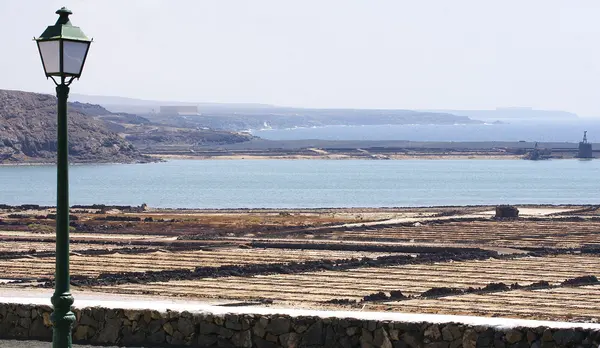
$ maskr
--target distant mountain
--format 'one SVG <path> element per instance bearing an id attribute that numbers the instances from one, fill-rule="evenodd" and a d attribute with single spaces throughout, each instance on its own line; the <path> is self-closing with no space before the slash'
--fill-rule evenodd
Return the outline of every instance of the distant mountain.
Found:
<path id="1" fill-rule="evenodd" d="M 532 108 L 522 107 L 508 107 L 506 108 L 498 108 L 494 110 L 425 110 L 431 112 L 447 112 L 455 115 L 466 116 L 473 119 L 482 120 L 500 120 L 504 119 L 509 120 L 570 120 L 577 119 L 578 115 L 567 111 L 549 110 L 537 110 Z"/>
<path id="2" fill-rule="evenodd" d="M 358 126 L 363 125 L 397 125 L 420 124 L 459 124 L 484 123 L 480 121 L 474 121 L 467 117 L 448 114 L 420 112 L 405 110 L 342 110 L 292 109 L 275 108 L 270 112 L 259 110 L 252 111 L 246 110 L 234 112 L 223 111 L 219 112 L 203 113 L 198 116 L 156 115 L 144 115 L 144 117 L 164 123 L 170 123 L 188 127 L 206 127 L 212 129 L 216 129 L 232 131 L 240 131 L 262 129 L 281 129 L 303 127 L 318 127 L 336 125 Z"/>
<path id="3" fill-rule="evenodd" d="M 174 101 L 164 101 L 148 100 L 114 96 L 100 96 L 76 94 L 70 94 L 70 100 L 77 101 L 83 103 L 88 103 L 101 105 L 108 110 L 112 112 L 121 112 L 143 114 L 155 112 L 159 111 L 160 106 L 171 105 L 188 105 L 197 106 L 203 110 L 211 110 L 216 109 L 231 108 L 235 109 L 240 108 L 244 109 L 265 108 L 269 108 L 273 106 L 265 104 L 242 103 L 238 104 L 202 103 Z"/>
<path id="4" fill-rule="evenodd" d="M 398 109 L 399 110 L 383 109 L 324 109 L 284 107 L 260 104 L 233 104 L 165 102 L 113 97 L 109 97 L 74 95 L 72 99 L 84 102 L 91 102 L 99 104 L 114 112 L 127 112 L 134 113 L 148 119 L 153 122 L 162 124 L 188 128 L 208 128 L 217 130 L 236 131 L 242 131 L 251 129 L 309 127 L 336 125 L 433 124 L 459 124 L 482 123 L 465 116 L 442 112 L 428 112 Z M 160 105 L 188 105 L 197 106 L 199 115 L 191 115 L 165 114 L 160 112 Z"/>
<path id="5" fill-rule="evenodd" d="M 50 95 L 16 91 L 0 90 L 0 162 L 55 162 L 57 145 L 56 132 L 57 125 L 56 108 L 56 98 Z M 69 104 L 68 118 L 70 162 L 114 162 L 127 163 L 152 161 L 150 157 L 142 155 L 133 145 L 105 127 L 104 123 L 85 115 L 84 109 L 93 109 L 99 112 L 102 108 L 98 106 L 78 104 L 80 105 Z"/>

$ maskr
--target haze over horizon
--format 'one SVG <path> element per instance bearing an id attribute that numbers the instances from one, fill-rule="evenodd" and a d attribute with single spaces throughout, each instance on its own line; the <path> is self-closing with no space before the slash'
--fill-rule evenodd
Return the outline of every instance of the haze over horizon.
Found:
<path id="1" fill-rule="evenodd" d="M 589 0 L 566 2 L 557 0 L 497 1 L 456 0 L 451 2 L 428 0 L 418 2 L 383 0 L 369 2 L 333 0 L 327 2 L 259 0 L 253 1 L 190 1 L 143 0 L 91 2 L 80 0 L 66 1 L 33 1 L 0 2 L 0 11 L 8 15 L 0 24 L 5 33 L 4 54 L 0 58 L 3 79 L 0 88 L 53 93 L 53 83 L 45 81 L 36 47 L 31 39 L 56 21 L 55 10 L 65 5 L 73 11 L 72 22 L 95 39 L 81 80 L 73 85 L 72 93 L 184 102 L 253 103 L 315 108 L 438 109 L 495 109 L 499 107 L 523 106 L 538 109 L 571 111 L 582 116 L 600 115 L 600 49 L 597 43 L 600 36 L 600 2 Z"/>

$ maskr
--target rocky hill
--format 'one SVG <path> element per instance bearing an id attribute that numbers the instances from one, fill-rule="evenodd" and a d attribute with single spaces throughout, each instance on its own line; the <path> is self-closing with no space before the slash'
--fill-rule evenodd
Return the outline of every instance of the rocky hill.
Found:
<path id="1" fill-rule="evenodd" d="M 443 125 L 484 123 L 465 116 L 444 112 L 432 112 L 397 109 L 323 109 L 288 107 L 260 104 L 229 104 L 207 103 L 189 103 L 145 100 L 117 97 L 73 95 L 73 100 L 101 105 L 111 111 L 134 113 L 148 119 L 152 122 L 184 128 L 190 128 L 203 127 L 215 130 L 234 131 L 269 128 L 278 129 L 300 127 L 316 127 L 336 125 L 397 125 L 420 124 L 436 124 Z M 199 114 L 195 116 L 184 116 L 158 112 L 161 106 L 174 106 L 181 105 L 196 106 Z"/>
<path id="2" fill-rule="evenodd" d="M 0 163 L 37 162 L 54 162 L 56 157 L 57 139 L 56 97 L 49 95 L 18 91 L 0 90 Z M 102 113 L 101 107 L 97 107 L 87 104 L 70 104 L 68 113 L 70 161 L 75 162 L 104 162 L 123 163 L 144 162 L 153 161 L 150 157 L 143 155 L 130 143 L 106 127 L 105 123 L 86 114 L 86 108 L 91 112 Z"/>
<path id="3" fill-rule="evenodd" d="M 182 147 L 191 149 L 198 146 L 217 146 L 229 144 L 244 143 L 257 138 L 250 135 L 246 134 L 223 131 L 196 129 L 181 129 L 165 127 L 153 127 L 153 129 L 147 129 L 150 127 L 138 127 L 138 131 L 134 132 L 131 131 L 124 137 L 144 153 L 152 153 L 157 149 L 171 146 Z"/>
<path id="4" fill-rule="evenodd" d="M 436 124 L 443 125 L 484 123 L 466 117 L 443 113 L 420 112 L 407 110 L 358 110 L 338 109 L 330 110 L 308 109 L 295 109 L 273 108 L 273 110 L 262 109 L 234 111 L 230 110 L 215 112 L 202 112 L 197 116 L 181 116 L 173 114 L 162 114 L 158 113 L 142 114 L 142 116 L 153 122 L 171 125 L 179 127 L 204 127 L 215 130 L 234 131 L 243 131 L 253 129 L 280 129 L 300 127 L 319 127 L 337 125 L 359 126 L 364 125 L 397 125 L 420 124 Z"/>

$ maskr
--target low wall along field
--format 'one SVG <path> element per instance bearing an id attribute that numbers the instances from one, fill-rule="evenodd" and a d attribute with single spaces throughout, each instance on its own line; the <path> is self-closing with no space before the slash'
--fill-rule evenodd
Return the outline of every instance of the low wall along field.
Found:
<path id="1" fill-rule="evenodd" d="M 295 316 L 271 314 L 214 314 L 203 312 L 139 310 L 129 310 L 94 307 L 75 310 L 77 319 L 73 334 L 73 342 L 86 344 L 155 347 L 255 347 L 259 348 L 282 347 L 368 347 L 386 348 L 407 347 L 454 348 L 501 347 L 598 347 L 595 331 L 576 327 L 567 328 L 525 327 L 501 328 L 483 325 L 475 326 L 456 323 L 443 323 L 378 321 L 353 318 L 328 318 L 313 316 Z M 51 307 L 42 305 L 0 304 L 0 339 L 32 339 L 50 341 L 52 336 L 50 317 Z"/>

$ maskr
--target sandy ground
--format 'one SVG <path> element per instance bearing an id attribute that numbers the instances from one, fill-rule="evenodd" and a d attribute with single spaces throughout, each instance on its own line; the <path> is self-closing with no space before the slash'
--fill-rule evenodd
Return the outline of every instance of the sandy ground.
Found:
<path id="1" fill-rule="evenodd" d="M 366 226 L 373 226 L 414 222 L 415 223 L 420 223 L 435 220 L 464 219 L 486 217 L 490 217 L 495 216 L 495 210 L 488 210 L 490 211 L 475 212 L 475 213 L 460 215 L 454 215 L 445 217 L 427 216 L 414 216 L 416 217 L 409 216 L 394 218 L 379 221 L 351 223 L 343 224 L 336 226 L 329 226 L 329 228 L 336 227 L 344 227 L 348 228 Z M 519 208 L 519 216 L 524 217 L 547 216 L 551 214 L 563 213 L 575 210 L 576 209 L 556 208 Z"/>
<path id="2" fill-rule="evenodd" d="M 405 302 L 394 307 L 339 307 L 302 304 L 342 296 L 359 298 L 375 289 L 389 290 L 390 279 L 394 276 L 396 288 L 412 292 L 417 295 L 441 282 L 464 284 L 462 279 L 452 280 L 457 266 L 466 271 L 464 276 L 473 278 L 471 286 L 483 286 L 495 279 L 525 282 L 543 279 L 557 283 L 576 276 L 593 274 L 597 260 L 578 261 L 572 259 L 582 257 L 570 255 L 551 267 L 537 259 L 525 260 L 529 265 L 515 265 L 516 274 L 497 272 L 494 265 L 477 264 L 457 265 L 442 264 L 415 270 L 400 271 L 375 269 L 361 269 L 353 282 L 342 279 L 343 273 L 328 274 L 326 279 L 300 275 L 268 277 L 257 277 L 256 284 L 247 282 L 247 278 L 237 279 L 224 286 L 225 279 L 207 280 L 202 290 L 192 281 L 145 285 L 148 295 L 122 295 L 127 294 L 142 294 L 141 288 L 133 285 L 119 290 L 97 287 L 75 287 L 75 306 L 80 308 L 96 305 L 121 308 L 187 309 L 217 313 L 231 312 L 248 313 L 278 313 L 369 318 L 409 321 L 413 320 L 481 322 L 486 310 L 471 310 L 475 301 L 468 296 L 437 303 L 432 300 L 427 304 Z M 220 211 L 186 210 L 184 216 L 197 212 L 198 216 L 225 230 L 238 225 L 230 222 L 239 221 L 253 228 L 267 222 L 271 224 L 286 222 L 327 222 L 326 226 L 306 226 L 299 230 L 280 229 L 260 235 L 260 229 L 249 237 L 245 227 L 239 229 L 240 233 L 216 237 L 219 243 L 225 242 L 226 250 L 207 249 L 204 256 L 185 251 L 168 255 L 160 253 L 123 256 L 124 261 L 113 266 L 114 259 L 120 255 L 99 256 L 94 258 L 105 260 L 110 271 L 130 266 L 129 260 L 134 260 L 141 270 L 155 269 L 155 262 L 170 270 L 173 262 L 182 262 L 176 267 L 194 267 L 199 263 L 212 265 L 214 258 L 222 262 L 246 262 L 246 248 L 237 249 L 235 241 L 239 241 L 246 247 L 249 240 L 256 238 L 264 242 L 279 241 L 284 237 L 286 242 L 311 243 L 375 244 L 379 245 L 464 246 L 465 240 L 469 240 L 469 246 L 498 251 L 502 254 L 523 253 L 517 248 L 538 245 L 553 247 L 558 244 L 577 247 L 588 242 L 600 243 L 594 234 L 600 223 L 592 221 L 565 227 L 567 222 L 551 218 L 532 222 L 525 219 L 505 222 L 488 220 L 495 214 L 494 206 L 471 206 L 466 207 L 311 210 L 290 210 L 289 214 L 283 215 L 277 210 L 228 211 L 231 216 Z M 506 294 L 506 303 L 513 303 L 518 308 L 512 313 L 537 313 L 529 307 L 523 312 L 520 307 L 553 306 L 556 317 L 526 314 L 519 317 L 549 320 L 595 321 L 596 313 L 584 312 L 579 301 L 564 301 L 568 294 L 565 289 L 558 289 L 542 303 L 540 298 L 523 291 Z M 22 289 L 13 284 L 0 288 L 0 302 L 18 302 L 48 305 L 52 290 L 36 288 Z M 28 254 L 26 260 L 1 262 L 8 274 L 13 271 L 25 280 L 42 268 L 49 275 L 52 271 L 52 260 L 38 259 Z M 522 216 L 540 217 L 557 213 L 575 214 L 570 211 L 582 210 L 581 206 L 561 206 L 527 205 L 519 208 Z M 91 273 L 98 271 L 94 261 L 76 254 L 78 272 Z M 164 226 L 141 223 L 145 227 L 114 237 L 135 236 L 139 233 L 163 233 Z M 511 319 L 497 318 L 497 325 L 526 325 L 532 321 L 517 322 Z M 256 257 L 266 263 L 282 251 L 270 250 Z M 476 218 L 467 222 L 456 221 L 450 224 L 430 224 L 429 220 L 459 219 Z M 256 298 L 267 298 L 277 292 L 272 298 L 285 298 L 268 306 L 259 303 Z M 597 288 L 580 288 L 579 296 L 587 296 L 591 300 Z M 495 311 L 497 300 L 491 296 L 481 302 L 483 307 L 490 302 L 489 311 Z M 585 315 L 588 319 L 572 318 L 559 312 L 568 306 L 570 313 Z M 185 218 L 184 228 L 195 229 L 199 220 Z M 327 284 L 318 283 L 321 279 L 348 293 L 331 292 Z M 436 277 L 447 269 L 447 276 L 432 280 L 422 275 L 431 272 Z M 169 237 L 150 234 L 153 240 L 176 239 L 177 232 Z M 7 231 L 8 237 L 27 235 L 22 231 Z M 73 233 L 73 236 L 94 237 L 94 232 Z M 15 248 L 21 248 L 29 242 L 10 241 Z M 508 306 L 497 312 L 500 317 L 514 307 Z M 529 296 L 526 304 L 510 300 Z M 455 314 L 421 316 L 423 312 Z M 177 211 L 167 212 L 169 219 L 178 216 Z M 347 231 L 342 227 L 370 226 Z M 3 251 L 11 251 L 8 238 Z M 223 289 L 233 289 L 225 296 L 221 296 Z M 166 293 L 190 297 L 166 297 Z M 332 253 L 317 258 L 325 258 L 338 252 L 325 251 Z M 46 251 L 52 249 L 44 245 L 39 247 Z M 403 222 L 410 226 L 392 226 Z M 570 232 L 565 234 L 562 228 L 568 228 Z M 489 323 L 491 318 L 487 317 L 484 322 Z M 222 298 L 213 301 L 213 296 Z M 410 309 L 420 307 L 426 310 Z M 87 247 L 82 243 L 77 247 Z"/>

